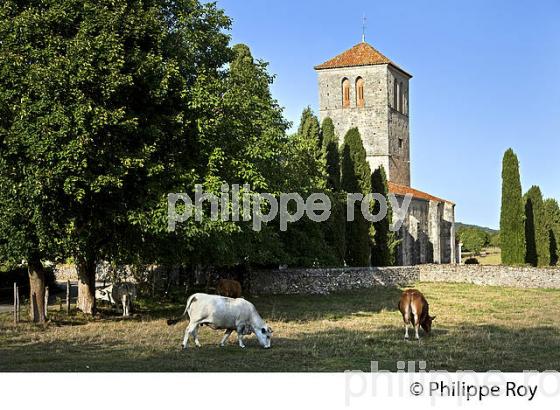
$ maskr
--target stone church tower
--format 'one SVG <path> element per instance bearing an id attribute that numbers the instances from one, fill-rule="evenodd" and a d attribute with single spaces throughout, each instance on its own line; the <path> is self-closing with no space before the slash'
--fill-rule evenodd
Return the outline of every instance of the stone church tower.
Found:
<path id="1" fill-rule="evenodd" d="M 454 218 L 455 204 L 411 187 L 409 121 L 409 80 L 413 77 L 363 40 L 347 51 L 315 67 L 318 76 L 319 90 L 319 107 L 321 123 L 327 117 L 332 118 L 340 145 L 349 129 L 357 127 L 360 133 L 370 167 L 372 171 L 383 165 L 387 175 L 389 191 L 402 203 L 404 197 L 410 195 L 412 199 L 398 235 L 400 241 L 397 252 L 397 265 L 412 265 L 426 263 L 456 263 L 458 258 Z"/>
<path id="2" fill-rule="evenodd" d="M 319 92 L 319 107 L 321 121 L 328 116 L 332 119 L 341 144 L 346 132 L 355 126 L 359 129 L 370 166 L 373 171 L 383 164 L 389 180 L 401 185 L 410 186 L 409 111 L 409 80 L 413 77 L 366 42 L 362 42 L 343 53 L 314 68 L 318 72 Z"/>

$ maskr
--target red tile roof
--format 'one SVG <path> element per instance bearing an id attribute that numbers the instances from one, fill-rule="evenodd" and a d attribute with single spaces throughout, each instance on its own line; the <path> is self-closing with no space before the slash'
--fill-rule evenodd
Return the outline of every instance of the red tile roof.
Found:
<path id="1" fill-rule="evenodd" d="M 361 42 L 346 51 L 323 63 L 314 67 L 317 70 L 336 68 L 373 65 L 387 64 L 391 65 L 411 77 L 411 76 L 399 67 L 388 58 L 366 42 Z"/>
<path id="2" fill-rule="evenodd" d="M 455 204 L 453 202 L 440 198 L 418 190 L 414 189 L 410 187 L 394 183 L 389 181 L 388 184 L 389 192 L 394 194 L 403 196 L 410 193 L 413 197 L 430 201 L 446 202 L 451 204 Z"/>

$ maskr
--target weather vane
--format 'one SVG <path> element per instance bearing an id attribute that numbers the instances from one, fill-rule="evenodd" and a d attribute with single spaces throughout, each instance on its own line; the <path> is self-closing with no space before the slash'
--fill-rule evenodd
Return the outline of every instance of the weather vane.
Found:
<path id="1" fill-rule="evenodd" d="M 362 21 L 362 42 L 365 42 L 365 38 L 366 26 L 367 19 L 365 13 L 364 13 Z"/>

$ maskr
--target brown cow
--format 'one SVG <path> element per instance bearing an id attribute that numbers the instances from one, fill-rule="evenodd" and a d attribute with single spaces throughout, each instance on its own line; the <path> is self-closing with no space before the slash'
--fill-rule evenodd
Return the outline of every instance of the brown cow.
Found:
<path id="1" fill-rule="evenodd" d="M 419 327 L 421 326 L 427 334 L 431 331 L 432 321 L 436 318 L 429 315 L 429 305 L 423 294 L 419 291 L 415 289 L 407 289 L 402 293 L 399 304 L 399 309 L 403 317 L 405 328 L 405 339 L 409 339 L 408 330 L 408 326 L 412 323 L 415 328 L 415 333 L 416 339 L 419 339 Z"/>
<path id="2" fill-rule="evenodd" d="M 240 283 L 238 281 L 229 279 L 220 279 L 217 286 L 216 291 L 218 295 L 224 296 L 232 298 L 237 298 L 241 297 L 241 292 L 242 292 Z"/>

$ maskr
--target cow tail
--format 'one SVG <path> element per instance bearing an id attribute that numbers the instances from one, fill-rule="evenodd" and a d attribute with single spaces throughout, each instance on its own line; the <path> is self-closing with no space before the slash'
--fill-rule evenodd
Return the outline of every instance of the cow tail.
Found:
<path id="1" fill-rule="evenodd" d="M 196 299 L 195 295 L 192 295 L 188 298 L 187 303 L 184 312 L 179 318 L 175 319 L 169 319 L 168 318 L 167 323 L 169 326 L 174 325 L 183 320 L 188 316 L 188 310 L 192 302 L 196 301 Z"/>

